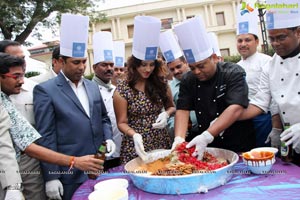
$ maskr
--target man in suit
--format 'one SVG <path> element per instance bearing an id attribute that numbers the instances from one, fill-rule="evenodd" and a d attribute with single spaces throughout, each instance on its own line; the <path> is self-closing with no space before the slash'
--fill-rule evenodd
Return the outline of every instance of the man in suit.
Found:
<path id="1" fill-rule="evenodd" d="M 62 65 L 59 61 L 60 53 L 60 46 L 56 46 L 53 50 L 52 55 L 52 70 L 51 68 L 48 72 L 38 75 L 39 76 L 34 76 L 30 78 L 33 81 L 37 83 L 41 83 L 46 81 L 57 76 L 57 75 L 60 71 L 62 67 Z"/>
<path id="2" fill-rule="evenodd" d="M 0 99 L 0 173 L 0 199 L 5 199 L 3 198 L 9 199 L 22 200 L 23 198 L 21 187 L 22 180 L 19 171 L 19 167 L 16 159 L 16 155 L 9 132 L 10 124 L 9 116 L 5 110 L 2 105 L 1 98 Z M 5 188 L 6 190 L 6 195 L 5 192 Z"/>
<path id="3" fill-rule="evenodd" d="M 51 79 L 34 87 L 34 109 L 37 129 L 43 137 L 39 141 L 41 145 L 56 151 L 67 154 L 76 156 L 96 153 L 102 142 L 106 141 L 108 151 L 114 154 L 115 146 L 112 140 L 112 127 L 101 95 L 97 84 L 84 78 L 83 77 L 87 60 L 86 55 L 87 37 L 79 37 L 86 32 L 84 27 L 88 27 L 88 17 L 68 14 L 62 15 L 60 54 L 61 55 L 59 59 L 63 66 L 61 71 L 56 78 Z M 64 199 L 69 200 L 77 188 L 88 178 L 87 174 L 80 170 L 74 169 L 72 174 L 58 173 L 55 172 L 67 171 L 67 168 L 45 163 L 41 163 L 44 178 L 46 182 L 46 192 L 49 198 L 60 199 L 60 195 Z M 72 31 L 67 27 L 71 24 L 77 26 L 76 30 L 81 30 L 77 34 L 76 43 L 66 31 Z M 86 24 L 82 28 L 80 24 Z M 67 35 L 67 39 L 63 36 Z M 68 41 L 71 44 L 67 45 Z"/>

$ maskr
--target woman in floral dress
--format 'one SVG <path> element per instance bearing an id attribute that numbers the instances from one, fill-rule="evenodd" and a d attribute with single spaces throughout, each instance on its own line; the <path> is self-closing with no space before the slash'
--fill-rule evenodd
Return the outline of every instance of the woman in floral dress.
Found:
<path id="1" fill-rule="evenodd" d="M 167 131 L 166 127 L 160 128 L 155 128 L 152 126 L 156 121 L 159 115 L 163 112 L 167 113 L 168 116 L 174 114 L 175 110 L 174 104 L 172 98 L 171 91 L 168 85 L 161 76 L 162 64 L 161 60 L 144 61 L 131 56 L 128 60 L 128 69 L 127 78 L 123 81 L 119 82 L 113 97 L 115 111 L 119 130 L 124 133 L 121 148 L 121 162 L 125 163 L 138 156 L 135 147 L 134 137 L 138 136 L 142 138 L 142 143 L 144 148 L 144 152 L 146 152 L 157 149 L 170 149 L 171 144 L 170 137 Z"/>

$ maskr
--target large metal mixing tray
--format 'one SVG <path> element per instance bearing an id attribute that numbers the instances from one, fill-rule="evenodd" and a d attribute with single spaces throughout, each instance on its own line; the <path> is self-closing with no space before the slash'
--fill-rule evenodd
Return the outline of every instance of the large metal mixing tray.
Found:
<path id="1" fill-rule="evenodd" d="M 165 194 L 183 194 L 205 192 L 209 190 L 225 184 L 232 178 L 233 174 L 231 170 L 233 166 L 237 163 L 239 158 L 237 154 L 229 150 L 222 149 L 216 148 L 207 148 L 208 152 L 217 157 L 226 159 L 230 164 L 226 166 L 208 173 L 195 173 L 187 175 L 179 176 L 152 176 L 146 173 L 134 173 L 134 171 L 140 167 L 144 163 L 140 158 L 136 158 L 128 162 L 125 166 L 125 170 L 130 173 L 130 176 L 135 186 L 144 191 L 152 193 Z"/>

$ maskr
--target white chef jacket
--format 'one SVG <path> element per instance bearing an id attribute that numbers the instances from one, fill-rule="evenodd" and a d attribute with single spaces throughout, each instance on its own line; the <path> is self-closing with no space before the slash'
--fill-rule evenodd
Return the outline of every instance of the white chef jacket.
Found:
<path id="1" fill-rule="evenodd" d="M 244 60 L 240 60 L 237 64 L 239 65 L 245 70 L 246 74 L 246 81 L 248 85 L 249 89 L 249 91 L 248 95 L 249 99 L 252 99 L 255 95 L 257 93 L 260 81 L 260 75 L 262 72 L 263 66 L 267 64 L 267 62 L 271 60 L 272 57 L 271 57 L 268 55 L 261 53 L 257 52 Z"/>
<path id="2" fill-rule="evenodd" d="M 13 103 L 16 107 L 19 112 L 28 120 L 30 124 L 34 126 L 35 124 L 33 106 L 33 90 L 37 83 L 25 77 L 24 79 L 24 83 L 21 88 L 21 92 L 19 94 L 11 95 L 10 94 L 10 98 Z"/>
<path id="3" fill-rule="evenodd" d="M 108 115 L 111 121 L 113 133 L 113 140 L 116 146 L 116 150 L 114 154 L 112 156 L 113 158 L 120 157 L 120 151 L 123 134 L 123 133 L 118 130 L 116 119 L 113 104 L 113 99 L 112 97 L 114 92 L 116 88 L 116 86 L 112 85 L 113 89 L 109 91 L 106 87 L 99 85 L 100 92 L 102 96 Z"/>
<path id="4" fill-rule="evenodd" d="M 300 116 L 299 118 L 300 108 L 300 53 L 293 57 L 289 58 L 283 59 L 275 53 L 270 62 L 264 67 L 262 72 L 260 84 L 258 92 L 250 103 L 254 104 L 262 109 L 266 112 L 268 109 L 271 98 L 272 97 L 278 106 L 278 111 L 281 117 L 282 123 L 289 123 L 292 125 L 300 122 Z"/>

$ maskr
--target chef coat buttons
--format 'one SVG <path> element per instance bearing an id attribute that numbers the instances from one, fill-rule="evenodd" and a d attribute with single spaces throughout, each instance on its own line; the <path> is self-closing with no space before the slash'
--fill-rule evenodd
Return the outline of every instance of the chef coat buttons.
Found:
<path id="1" fill-rule="evenodd" d="M 201 112 L 197 112 L 199 113 L 200 116 L 201 114 Z"/>
<path id="2" fill-rule="evenodd" d="M 216 89 L 219 87 L 215 86 Z"/>
<path id="3" fill-rule="evenodd" d="M 296 76 L 299 76 L 298 72 L 297 74 L 296 72 Z"/>
<path id="4" fill-rule="evenodd" d="M 220 113 L 216 113 L 217 117 L 219 114 Z"/>
<path id="5" fill-rule="evenodd" d="M 283 77 L 281 80 L 282 81 L 284 81 Z"/>
<path id="6" fill-rule="evenodd" d="M 215 98 L 213 101 L 214 102 L 216 102 Z"/>
<path id="7" fill-rule="evenodd" d="M 202 86 L 198 85 L 198 89 L 199 88 Z"/>
<path id="8" fill-rule="evenodd" d="M 203 125 L 199 125 L 199 128 L 203 127 L 201 126 Z"/>
<path id="9" fill-rule="evenodd" d="M 281 112 L 284 114 L 285 114 L 285 112 Z"/>
<path id="10" fill-rule="evenodd" d="M 297 93 L 300 94 L 300 92 Z"/>
<path id="11" fill-rule="evenodd" d="M 280 62 L 280 64 L 283 64 L 283 62 Z"/>
<path id="12" fill-rule="evenodd" d="M 281 95 L 282 99 L 284 96 L 285 95 Z"/>
<path id="13" fill-rule="evenodd" d="M 198 101 L 200 101 L 200 98 L 198 98 Z"/>

